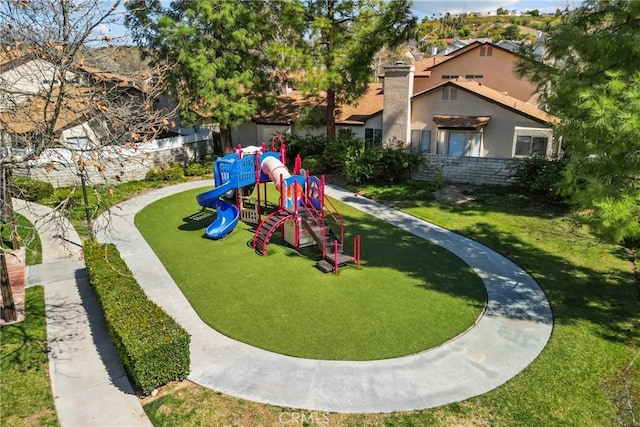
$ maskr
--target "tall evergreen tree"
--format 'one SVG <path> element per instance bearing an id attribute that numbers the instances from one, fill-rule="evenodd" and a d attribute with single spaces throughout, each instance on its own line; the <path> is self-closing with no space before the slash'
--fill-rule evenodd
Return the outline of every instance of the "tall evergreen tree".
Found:
<path id="1" fill-rule="evenodd" d="M 215 0 L 179 0 L 172 2 L 169 9 L 163 9 L 158 0 L 136 0 L 128 3 L 129 15 L 127 21 L 140 45 L 150 47 L 150 52 L 157 61 L 171 63 L 173 67 L 168 80 L 179 103 L 182 118 L 190 124 L 203 117 L 219 124 L 224 151 L 229 153 L 232 149 L 231 130 L 250 119 L 276 91 L 277 76 L 274 72 L 277 61 L 268 54 L 275 52 L 273 45 L 278 43 L 279 23 L 274 19 L 278 12 L 286 14 L 289 7 L 286 2 L 269 1 Z"/>
<path id="2" fill-rule="evenodd" d="M 640 2 L 621 0 L 594 1 L 590 0 L 574 11 L 566 13 L 561 24 L 553 29 L 548 36 L 547 61 L 555 66 L 522 67 L 521 71 L 538 80 L 542 87 L 548 88 L 547 100 L 550 111 L 563 120 L 556 134 L 562 137 L 564 148 L 569 161 L 562 189 L 574 206 L 578 218 L 589 225 L 596 234 L 605 240 L 622 245 L 626 250 L 632 263 L 636 283 L 640 292 L 640 276 L 636 261 L 640 244 L 640 73 L 637 68 L 640 61 Z"/>
<path id="3" fill-rule="evenodd" d="M 327 127 L 327 136 L 329 140 L 335 138 L 335 111 L 337 103 L 353 102 L 364 94 L 373 76 L 373 57 L 384 46 L 393 48 L 408 39 L 416 23 L 416 18 L 411 13 L 411 0 L 392 0 L 387 2 L 382 0 L 307 0 L 306 5 L 307 39 L 304 45 L 306 51 L 303 78 L 299 83 L 299 87 L 309 93 L 316 94 L 325 90 L 327 99 L 326 117 Z"/>

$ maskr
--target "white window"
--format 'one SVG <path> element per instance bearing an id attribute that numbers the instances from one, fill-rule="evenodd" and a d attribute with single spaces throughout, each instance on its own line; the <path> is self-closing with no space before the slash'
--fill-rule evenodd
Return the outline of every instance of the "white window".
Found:
<path id="1" fill-rule="evenodd" d="M 373 145 L 380 145 L 382 142 L 382 129 L 365 128 L 365 147 L 369 147 Z"/>
<path id="2" fill-rule="evenodd" d="M 442 95 L 442 99 L 445 100 L 457 100 L 457 88 L 449 87 L 444 87 L 443 90 Z"/>
<path id="3" fill-rule="evenodd" d="M 431 145 L 431 130 L 412 130 L 411 135 L 411 140 L 410 153 L 429 153 Z"/>
<path id="4" fill-rule="evenodd" d="M 550 146 L 552 139 L 553 133 L 552 129 L 521 127 L 515 127 L 513 147 L 513 157 L 546 157 L 550 151 Z"/>
<path id="5" fill-rule="evenodd" d="M 480 56 L 492 56 L 492 46 L 483 46 L 481 47 L 480 48 Z"/>
<path id="6" fill-rule="evenodd" d="M 515 152 L 515 157 L 545 157 L 547 152 L 548 137 L 521 135 L 516 137 Z"/>
<path id="7" fill-rule="evenodd" d="M 439 132 L 437 148 L 437 154 L 446 154 L 450 156 L 481 157 L 483 137 L 482 131 L 475 130 L 453 129 L 440 129 Z"/>

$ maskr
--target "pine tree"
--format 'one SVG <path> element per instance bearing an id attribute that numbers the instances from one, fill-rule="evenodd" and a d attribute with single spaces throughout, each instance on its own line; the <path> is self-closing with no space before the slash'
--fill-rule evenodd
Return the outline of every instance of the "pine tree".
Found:
<path id="1" fill-rule="evenodd" d="M 576 217 L 590 226 L 592 231 L 603 240 L 621 245 L 626 251 L 632 264 L 637 287 L 640 293 L 640 274 L 635 263 L 640 247 L 640 73 L 637 68 L 640 58 L 640 2 L 619 0 L 606 1 L 587 1 L 579 8 L 563 15 L 563 22 L 552 30 L 548 36 L 547 59 L 553 66 L 522 67 L 521 71 L 538 81 L 542 88 L 549 88 L 547 100 L 550 111 L 563 120 L 555 134 L 562 137 L 562 143 L 568 159 L 568 166 L 562 188 L 575 209 Z"/>
<path id="2" fill-rule="evenodd" d="M 299 86 L 304 92 L 317 94 L 321 91 L 326 92 L 327 102 L 326 115 L 327 137 L 330 141 L 336 135 L 335 118 L 336 103 L 353 103 L 364 94 L 368 84 L 373 78 L 373 60 L 376 53 L 386 46 L 392 48 L 407 40 L 416 23 L 416 19 L 411 13 L 411 3 L 406 0 L 392 0 L 388 2 L 380 0 L 341 1 L 333 0 L 309 0 L 306 5 L 306 20 L 308 40 L 304 45 L 305 72 Z"/>
<path id="3" fill-rule="evenodd" d="M 284 2 L 226 0 L 180 0 L 171 3 L 170 9 L 164 10 L 156 0 L 138 0 L 127 3 L 130 13 L 127 21 L 140 45 L 151 47 L 150 51 L 157 61 L 172 64 L 172 70 L 168 80 L 179 103 L 182 119 L 189 124 L 204 119 L 219 124 L 224 151 L 228 153 L 232 151 L 231 130 L 251 119 L 275 92 L 277 80 L 274 65 L 268 54 L 273 52 L 279 23 L 274 20 L 275 13 L 288 6 Z"/>

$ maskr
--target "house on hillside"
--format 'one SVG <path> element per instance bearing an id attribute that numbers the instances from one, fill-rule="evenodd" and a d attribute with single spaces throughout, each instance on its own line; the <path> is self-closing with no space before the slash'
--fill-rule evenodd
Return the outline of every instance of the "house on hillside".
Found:
<path id="1" fill-rule="evenodd" d="M 30 173 L 46 166 L 48 173 L 53 169 L 62 171 L 52 184 L 67 185 L 77 178 L 77 157 L 102 157 L 109 160 L 113 170 L 111 174 L 117 181 L 144 178 L 150 162 L 139 158 L 136 165 L 130 167 L 115 159 L 131 159 L 143 151 L 152 151 L 167 148 L 181 148 L 185 142 L 203 142 L 203 147 L 211 144 L 211 130 L 184 130 L 172 124 L 174 117 L 171 109 L 150 88 L 150 79 L 138 80 L 86 66 L 82 62 L 70 65 L 64 73 L 53 63 L 26 50 L 8 50 L 0 52 L 0 155 L 11 153 L 37 157 L 29 162 Z M 135 169 L 136 173 L 127 173 L 125 179 L 122 171 Z M 147 168 L 139 167 L 144 162 Z M 95 165 L 99 162 L 86 162 Z"/>
<path id="2" fill-rule="evenodd" d="M 538 107 L 534 84 L 513 74 L 515 65 L 522 58 L 515 53 L 487 42 L 474 42 L 446 56 L 430 58 L 418 62 L 414 65 L 399 64 L 385 68 L 382 85 L 370 84 L 366 95 L 353 105 L 340 105 L 336 116 L 337 128 L 347 128 L 370 143 L 379 142 L 385 143 L 393 140 L 405 142 L 408 150 L 424 153 L 428 160 L 428 167 L 416 176 L 425 179 L 441 173 L 448 181 L 482 184 L 504 184 L 510 181 L 512 164 L 520 158 L 536 156 L 551 158 L 559 153 L 560 148 L 553 136 L 553 126 L 559 120 Z M 309 101 L 295 90 L 278 98 L 277 106 L 274 110 L 261 113 L 237 130 L 235 137 L 245 145 L 267 140 L 275 133 L 290 133 L 299 135 L 324 132 L 323 128 L 305 128 L 299 124 L 301 112 L 310 104 L 322 105 L 322 97 Z"/>
<path id="3" fill-rule="evenodd" d="M 474 41 L 468 45 L 453 52 L 449 55 L 427 58 L 415 63 L 413 93 L 419 93 L 446 81 L 459 79 L 466 80 L 475 80 L 494 89 L 505 93 L 520 100 L 528 101 L 534 97 L 536 89 L 536 84 L 515 75 L 514 69 L 518 61 L 525 59 L 518 54 L 487 41 Z"/>

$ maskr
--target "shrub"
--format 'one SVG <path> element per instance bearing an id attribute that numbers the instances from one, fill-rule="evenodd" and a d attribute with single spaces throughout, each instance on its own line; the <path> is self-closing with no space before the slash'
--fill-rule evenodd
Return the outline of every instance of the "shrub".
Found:
<path id="1" fill-rule="evenodd" d="M 322 157 L 322 172 L 344 172 L 345 162 L 346 162 L 348 153 L 352 150 L 363 147 L 363 140 L 355 136 L 355 134 L 349 129 L 341 129 L 336 136 L 336 138 L 327 145 Z"/>
<path id="2" fill-rule="evenodd" d="M 95 292 L 103 311 L 109 332 L 122 362 L 129 376 L 143 394 L 149 394 L 156 388 L 171 381 L 185 379 L 189 372 L 190 361 L 189 344 L 190 338 L 187 332 L 159 307 L 147 298 L 114 246 L 87 242 L 84 247 L 85 262 L 89 276 L 89 281 Z"/>
<path id="3" fill-rule="evenodd" d="M 543 195 L 555 201 L 561 201 L 564 199 L 559 194 L 559 186 L 563 179 L 563 174 L 566 168 L 566 161 L 562 160 L 549 160 L 541 158 L 529 158 L 518 161 L 514 169 L 513 176 L 517 179 L 520 186 L 531 193 Z"/>
<path id="4" fill-rule="evenodd" d="M 302 165 L 303 169 L 308 170 L 312 175 L 317 173 L 317 171 L 321 170 L 321 166 L 322 162 L 319 156 L 311 156 L 303 158 Z"/>
<path id="5" fill-rule="evenodd" d="M 51 201 L 50 205 L 53 207 L 58 206 L 63 206 L 66 208 L 71 210 L 78 207 L 83 205 L 82 193 L 79 189 L 67 188 L 57 188 L 51 196 Z"/>
<path id="6" fill-rule="evenodd" d="M 395 144 L 388 147 L 384 147 L 377 145 L 366 148 L 350 148 L 348 152 L 343 173 L 348 182 L 356 185 L 364 183 L 384 183 L 405 182 L 411 177 L 411 173 L 415 171 L 424 161 L 424 157 L 420 153 L 412 154 L 407 152 Z"/>
<path id="7" fill-rule="evenodd" d="M 204 175 L 211 172 L 213 170 L 208 168 L 204 165 L 199 163 L 192 163 L 185 167 L 184 170 L 184 175 L 187 176 L 197 176 Z"/>
<path id="8" fill-rule="evenodd" d="M 366 149 L 362 148 L 353 148 L 347 152 L 347 153 L 344 165 L 343 173 L 348 183 L 356 185 L 371 181 L 374 175 L 374 164 L 376 161 L 372 154 L 376 154 L 377 150 Z"/>
<path id="9" fill-rule="evenodd" d="M 316 156 L 320 156 L 324 153 L 327 143 L 325 136 L 320 136 L 308 135 L 303 137 L 299 136 L 293 136 L 288 134 L 284 136 L 287 152 L 287 157 L 292 159 L 299 154 L 303 160 L 308 157 Z M 270 144 L 267 149 L 271 149 Z"/>
<path id="10" fill-rule="evenodd" d="M 12 179 L 12 189 L 11 187 L 12 197 L 20 198 L 28 201 L 35 202 L 40 201 L 49 197 L 53 194 L 54 190 L 53 186 L 50 183 L 22 177 L 17 177 Z"/>
<path id="11" fill-rule="evenodd" d="M 171 166 L 163 168 L 154 168 L 149 170 L 145 176 L 145 180 L 152 181 L 164 181 L 169 182 L 180 181 L 184 179 L 184 169 L 180 165 L 176 164 L 172 164 Z"/>

